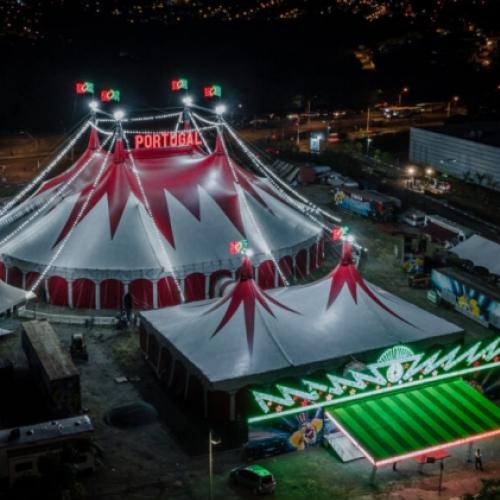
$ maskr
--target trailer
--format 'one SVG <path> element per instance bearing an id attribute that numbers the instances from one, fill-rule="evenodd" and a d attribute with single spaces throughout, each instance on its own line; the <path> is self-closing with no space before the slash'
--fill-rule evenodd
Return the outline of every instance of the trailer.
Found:
<path id="1" fill-rule="evenodd" d="M 335 204 L 344 210 L 379 221 L 390 221 L 394 220 L 396 212 L 401 208 L 401 201 L 397 198 L 383 194 L 373 190 L 364 190 L 342 186 L 334 191 L 333 196 Z"/>
<path id="2" fill-rule="evenodd" d="M 96 449 L 92 441 L 94 428 L 90 418 L 86 415 L 79 416 L 26 426 L 0 430 L 0 482 L 8 485 L 26 477 L 38 477 L 42 475 L 45 460 L 49 460 L 53 464 L 55 460 L 60 464 L 70 465 L 77 472 L 94 471 L 96 463 L 95 459 Z"/>
<path id="3" fill-rule="evenodd" d="M 432 287 L 436 292 L 439 300 L 448 303 L 457 311 L 478 323 L 486 327 L 494 327 L 500 329 L 500 292 L 499 288 L 487 282 L 479 276 L 460 269 L 449 267 L 433 269 L 431 275 Z"/>
<path id="4" fill-rule="evenodd" d="M 80 375 L 69 354 L 63 349 L 57 336 L 49 322 L 42 320 L 23 322 L 22 345 L 30 366 L 30 370 L 40 389 L 51 405 L 51 412 L 55 418 L 62 418 L 78 414 L 81 410 Z"/>

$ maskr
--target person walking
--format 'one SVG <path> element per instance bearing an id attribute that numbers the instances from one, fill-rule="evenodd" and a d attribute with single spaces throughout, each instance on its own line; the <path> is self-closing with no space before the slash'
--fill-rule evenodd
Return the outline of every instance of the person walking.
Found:
<path id="1" fill-rule="evenodd" d="M 133 303 L 131 294 L 128 291 L 124 296 L 123 300 L 123 304 L 128 322 L 130 322 L 131 318 L 132 312 Z"/>
<path id="2" fill-rule="evenodd" d="M 475 469 L 483 471 L 482 457 L 480 449 L 478 447 L 475 452 Z"/>

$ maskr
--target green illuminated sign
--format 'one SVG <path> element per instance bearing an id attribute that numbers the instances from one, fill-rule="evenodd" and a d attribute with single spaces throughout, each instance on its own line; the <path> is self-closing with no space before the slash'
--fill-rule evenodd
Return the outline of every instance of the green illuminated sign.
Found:
<path id="1" fill-rule="evenodd" d="M 439 350 L 431 354 L 415 354 L 408 346 L 398 345 L 386 350 L 375 363 L 369 364 L 362 370 L 348 369 L 343 376 L 326 373 L 323 380 L 300 379 L 300 387 L 290 387 L 277 384 L 272 392 L 252 391 L 255 402 L 262 411 L 262 415 L 249 418 L 249 423 L 276 417 L 282 416 L 381 393 L 391 392 L 396 390 L 439 380 L 453 378 L 483 370 L 500 366 L 500 336 L 495 339 L 487 343 L 480 341 L 470 346 L 456 346 L 448 350 Z"/>

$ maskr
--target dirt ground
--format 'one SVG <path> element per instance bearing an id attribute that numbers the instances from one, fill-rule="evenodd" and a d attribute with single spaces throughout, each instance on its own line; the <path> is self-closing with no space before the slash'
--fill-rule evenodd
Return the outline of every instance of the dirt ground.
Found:
<path id="1" fill-rule="evenodd" d="M 53 325 L 64 346 L 69 346 L 71 333 L 84 331 L 88 344 L 89 362 L 79 365 L 81 373 L 83 406 L 94 421 L 96 442 L 104 455 L 96 473 L 81 479 L 88 499 L 156 500 L 173 499 L 208 499 L 208 466 L 205 445 L 207 441 L 206 425 L 184 411 L 181 404 L 167 397 L 140 354 L 137 331 L 119 332 L 111 328 L 90 328 Z M 322 447 L 259 461 L 274 473 L 278 482 L 276 499 L 416 499 L 438 499 L 437 489 L 439 473 L 438 466 L 428 465 L 423 476 L 418 474 L 416 464 L 410 461 L 400 464 L 398 473 L 387 467 L 378 471 L 375 487 L 369 484 L 370 467 L 366 459 L 344 464 Z M 471 340 L 494 334 L 455 312 L 429 303 L 425 297 L 425 290 L 410 289 L 393 251 L 398 238 L 387 235 L 371 222 L 357 217 L 339 213 L 362 245 L 368 247 L 368 254 L 360 266 L 366 279 L 418 305 L 463 327 Z M 465 462 L 466 451 L 464 447 L 455 448 L 445 463 L 443 491 L 439 498 L 456 498 L 468 492 L 478 493 L 483 478 L 500 478 L 500 437 L 481 443 L 485 466 L 485 472 L 476 472 L 471 464 Z M 105 412 L 113 407 L 144 401 L 151 403 L 158 411 L 160 419 L 150 424 L 122 429 L 108 426 L 103 419 Z M 215 499 L 249 498 L 246 493 L 232 488 L 227 484 L 227 474 L 231 468 L 241 463 L 239 450 L 220 451 L 216 449 L 214 461 L 215 481 Z M 27 366 L 19 341 L 19 322 L 15 320 L 0 320 L 0 328 L 16 329 L 16 335 L 0 339 L 0 358 L 9 358 L 18 366 Z M 303 191 L 317 202 L 329 203 L 329 197 L 325 188 L 314 186 Z M 333 251 L 316 277 L 327 272 L 336 258 Z M 114 381 L 117 376 L 136 377 L 136 381 L 119 384 Z"/>

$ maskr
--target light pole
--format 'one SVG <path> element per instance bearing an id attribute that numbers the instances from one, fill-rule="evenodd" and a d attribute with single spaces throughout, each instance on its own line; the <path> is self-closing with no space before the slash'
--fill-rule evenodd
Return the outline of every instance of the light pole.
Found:
<path id="1" fill-rule="evenodd" d="M 213 500 L 213 446 L 221 443 L 221 439 L 214 435 L 211 429 L 209 431 L 209 500 Z"/>
<path id="2" fill-rule="evenodd" d="M 411 166 L 407 168 L 407 173 L 408 173 L 410 177 L 409 186 L 413 187 L 414 180 L 415 168 Z"/>
<path id="3" fill-rule="evenodd" d="M 369 156 L 369 153 L 370 145 L 373 140 L 372 138 L 368 137 L 367 136 L 366 145 L 366 156 Z"/>
<path id="4" fill-rule="evenodd" d="M 403 94 L 405 94 L 409 92 L 409 89 L 406 85 L 405 88 L 404 86 L 398 96 L 398 101 L 400 107 L 402 104 L 402 100 Z"/>

